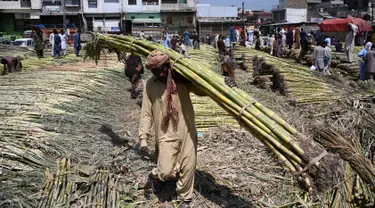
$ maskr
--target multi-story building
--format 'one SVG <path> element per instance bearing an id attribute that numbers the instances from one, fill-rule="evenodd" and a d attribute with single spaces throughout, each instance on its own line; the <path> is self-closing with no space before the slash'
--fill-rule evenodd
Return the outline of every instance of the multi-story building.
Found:
<path id="1" fill-rule="evenodd" d="M 279 5 L 273 7 L 272 12 L 272 18 L 273 22 L 278 23 L 286 22 L 289 23 L 293 23 L 306 22 L 307 20 L 307 9 L 308 5 L 306 0 L 279 0 Z"/>
<path id="2" fill-rule="evenodd" d="M 123 20 L 131 20 L 135 28 L 139 27 L 150 28 L 163 27 L 168 26 L 169 31 L 182 32 L 188 27 L 191 31 L 196 25 L 196 10 L 197 0 L 0 0 L 0 31 L 13 31 L 17 28 L 25 29 L 24 25 L 37 24 L 74 24 L 78 27 L 94 31 L 118 31 Z"/>
<path id="3" fill-rule="evenodd" d="M 168 27 L 168 30 L 172 32 L 182 34 L 187 27 L 190 31 L 196 28 L 196 16 L 197 4 L 198 0 L 161 0 L 161 12 L 162 24 Z"/>
<path id="4" fill-rule="evenodd" d="M 79 26 L 83 24 L 82 15 L 83 14 L 82 5 L 80 0 L 40 0 L 41 2 L 40 23 L 45 24 L 74 24 L 79 27 Z"/>
<path id="5" fill-rule="evenodd" d="M 242 27 L 242 22 L 238 17 L 238 7 L 218 6 L 214 6 L 207 4 L 198 4 L 197 9 L 197 13 L 198 31 L 200 35 L 204 37 L 213 35 L 214 34 L 218 34 L 226 36 L 230 34 L 229 29 L 233 26 L 238 26 Z"/>
<path id="6" fill-rule="evenodd" d="M 37 23 L 39 20 L 39 15 L 41 7 L 41 0 L 16 0 L 10 1 L 0 0 L 0 31 L 10 31 L 23 30 L 27 25 Z"/>

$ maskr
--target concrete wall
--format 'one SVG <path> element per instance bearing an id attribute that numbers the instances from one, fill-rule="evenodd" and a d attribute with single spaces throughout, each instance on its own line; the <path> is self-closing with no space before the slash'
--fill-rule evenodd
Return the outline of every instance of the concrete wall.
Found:
<path id="1" fill-rule="evenodd" d="M 286 1 L 286 8 L 307 8 L 307 0 L 283 0 Z"/>
<path id="2" fill-rule="evenodd" d="M 105 3 L 104 0 L 97 0 L 97 8 L 89 8 L 88 5 L 88 0 L 83 0 L 83 9 L 84 13 L 92 13 L 96 14 L 105 13 L 120 13 L 121 11 L 121 2 L 126 0 L 119 0 L 119 3 Z"/>
<path id="3" fill-rule="evenodd" d="M 17 1 L 0 1 L 0 9 L 41 9 L 41 0 L 31 0 L 31 7 L 21 7 L 21 1 L 19 0 Z"/>
<path id="4" fill-rule="evenodd" d="M 289 8 L 287 9 L 286 10 L 286 21 L 289 23 L 293 23 L 306 22 L 307 20 L 307 9 L 293 9 Z"/>
<path id="5" fill-rule="evenodd" d="M 288 0 L 279 0 L 279 9 L 283 9 L 286 8 L 286 1 Z"/>
<path id="6" fill-rule="evenodd" d="M 198 3 L 197 8 L 197 17 L 238 17 L 238 12 L 237 7 L 233 7 L 217 6 L 203 5 L 199 5 Z"/>
<path id="7" fill-rule="evenodd" d="M 176 11 L 187 10 L 191 10 L 196 11 L 197 7 L 197 4 L 198 0 L 187 0 L 187 3 L 179 3 L 180 1 L 181 0 L 175 2 L 177 3 L 174 4 L 161 4 L 161 10 L 164 11 Z"/>
<path id="8" fill-rule="evenodd" d="M 143 13 L 141 12 L 147 13 L 151 13 L 160 12 L 161 4 L 161 0 L 159 0 L 159 1 L 158 5 L 144 5 L 142 4 L 142 0 L 137 0 L 137 5 L 128 5 L 128 0 L 124 0 L 124 11 L 127 13 Z"/>

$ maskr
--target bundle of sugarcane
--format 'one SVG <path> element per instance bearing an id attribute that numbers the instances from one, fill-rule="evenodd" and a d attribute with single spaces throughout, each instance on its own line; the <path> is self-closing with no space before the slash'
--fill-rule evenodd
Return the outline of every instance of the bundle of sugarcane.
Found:
<path id="1" fill-rule="evenodd" d="M 82 207 L 124 207 L 132 203 L 133 194 L 137 191 L 135 187 L 127 187 L 122 180 L 122 176 L 117 174 L 112 173 L 108 170 L 103 168 L 97 169 L 94 167 L 87 166 L 83 167 L 71 167 L 69 159 L 64 158 L 57 162 L 57 170 L 55 174 L 50 173 L 49 169 L 46 169 L 44 186 L 39 195 L 37 208 L 64 207 L 73 207 L 77 206 Z"/>
<path id="2" fill-rule="evenodd" d="M 96 34 L 95 40 L 85 45 L 86 56 L 98 60 L 100 57 L 100 53 L 103 48 L 111 48 L 119 53 L 124 52 L 130 52 L 145 57 L 149 55 L 153 50 L 158 50 L 167 53 L 170 57 L 172 63 L 174 63 L 174 70 L 199 87 L 220 106 L 243 124 L 246 129 L 273 151 L 276 156 L 293 172 L 307 171 L 303 169 L 309 164 L 309 158 L 297 144 L 294 138 L 302 137 L 295 128 L 290 125 L 280 117 L 239 88 L 232 88 L 226 85 L 223 77 L 195 61 L 184 58 L 181 54 L 177 53 L 158 44 L 154 44 L 150 42 L 142 40 L 138 40 L 129 36 Z M 311 185 L 309 180 L 306 176 L 305 180 L 306 184 Z"/>
<path id="3" fill-rule="evenodd" d="M 329 207 L 353 207 L 375 207 L 375 169 L 369 160 L 365 158 L 364 154 L 359 150 L 361 145 L 355 145 L 353 142 L 346 139 L 337 132 L 329 127 L 325 129 L 318 129 L 315 139 L 327 149 L 335 153 L 339 154 L 342 159 L 346 161 L 345 170 L 345 183 L 339 185 L 332 190 L 332 192 L 327 194 L 325 201 L 329 202 L 334 205 Z M 351 206 L 348 205 L 349 202 Z"/>
<path id="4" fill-rule="evenodd" d="M 195 121 L 196 127 L 198 132 L 204 132 L 209 130 L 209 128 L 222 126 L 226 126 L 239 127 L 238 122 L 234 119 L 224 110 L 211 99 L 207 97 L 201 97 L 194 95 L 192 92 L 190 95 L 194 109 L 195 115 Z"/>
<path id="5" fill-rule="evenodd" d="M 254 76 L 271 76 L 271 80 L 273 83 L 273 90 L 278 91 L 283 94 L 287 95 L 292 98 L 295 102 L 303 104 L 304 103 L 316 103 L 336 101 L 341 98 L 340 91 L 321 77 L 316 76 L 312 71 L 304 67 L 293 64 L 279 58 L 277 58 L 265 53 L 251 49 L 248 49 L 244 47 L 239 47 L 237 51 L 236 50 L 237 56 L 241 54 L 249 59 L 253 60 L 252 64 L 254 69 Z"/>
<path id="6" fill-rule="evenodd" d="M 189 51 L 189 55 L 191 59 L 205 65 L 206 68 L 210 68 L 213 70 L 218 70 L 214 67 L 220 67 L 220 58 L 217 49 L 214 48 L 214 47 L 204 44 L 203 43 L 200 47 L 200 49 L 193 49 Z"/>

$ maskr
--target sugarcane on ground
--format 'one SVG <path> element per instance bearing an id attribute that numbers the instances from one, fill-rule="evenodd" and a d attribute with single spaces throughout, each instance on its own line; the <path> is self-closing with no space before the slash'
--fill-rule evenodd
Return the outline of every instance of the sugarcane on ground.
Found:
<path id="1" fill-rule="evenodd" d="M 147 182 L 147 175 L 155 165 L 148 159 L 140 156 L 136 144 L 140 109 L 126 90 L 130 86 L 123 73 L 123 65 L 117 62 L 115 55 L 111 55 L 97 65 L 89 61 L 82 61 L 54 66 L 47 59 L 39 62 L 32 58 L 25 60 L 30 63 L 39 63 L 24 72 L 0 77 L 2 99 L 1 103 L 2 153 L 1 168 L 2 174 L 0 192 L 0 199 L 2 206 L 29 206 L 34 207 L 39 199 L 39 192 L 43 186 L 43 173 L 47 167 L 53 172 L 56 168 L 55 160 L 65 157 L 70 158 L 73 166 L 81 166 L 106 167 L 116 173 L 122 166 L 127 168 L 128 187 L 135 187 Z M 281 204 L 295 200 L 300 190 L 294 187 L 292 178 L 264 147 L 245 130 L 230 128 L 210 129 L 199 139 L 198 156 L 198 168 L 196 175 L 194 204 L 198 207 L 251 207 L 257 204 Z M 169 191 L 156 194 L 138 190 L 127 203 L 136 204 L 140 207 L 162 207 L 168 205 L 174 192 L 173 184 L 169 184 Z"/>
<path id="2" fill-rule="evenodd" d="M 43 175 L 45 168 L 49 168 L 53 173 L 56 168 L 55 160 L 65 157 L 71 158 L 72 165 L 79 167 L 105 168 L 126 178 L 124 197 L 121 201 L 127 205 L 133 204 L 139 207 L 168 207 L 171 203 L 175 190 L 173 182 L 166 185 L 163 192 L 155 193 L 151 190 L 145 190 L 141 187 L 147 180 L 148 174 L 155 165 L 150 159 L 140 155 L 136 144 L 140 109 L 126 90 L 130 85 L 123 72 L 123 65 L 117 62 L 116 56 L 112 54 L 100 61 L 98 66 L 89 61 L 55 66 L 42 64 L 25 72 L 0 77 L 1 94 L 5 99 L 0 101 L 1 106 L 2 148 L 1 176 L 0 203 L 5 206 L 12 204 L 35 207 L 41 196 L 39 191 L 43 188 Z M 254 207 L 310 203 L 302 200 L 303 194 L 290 174 L 260 142 L 242 128 L 230 127 L 210 128 L 198 140 L 198 165 L 196 173 L 194 204 L 197 207 Z M 286 119 L 288 123 L 293 124 L 304 134 L 310 135 L 315 124 L 313 117 L 323 124 L 328 121 L 348 129 L 354 129 L 359 132 L 355 122 L 349 122 L 350 118 L 370 120 L 366 124 L 371 125 L 371 119 L 360 114 L 367 112 L 371 115 L 370 108 L 359 110 L 346 108 L 341 105 L 322 104 L 318 106 L 290 106 L 289 98 L 275 94 L 270 90 L 259 89 L 251 85 L 253 74 L 243 71 L 236 71 L 240 87 L 253 95 L 258 100 Z M 326 184 L 339 183 L 335 166 L 330 169 L 316 171 L 327 172 L 329 177 L 316 179 Z M 337 165 L 340 159 L 325 158 L 320 162 Z M 78 205 L 85 203 L 81 199 L 72 197 L 71 202 Z M 202 56 L 200 51 L 195 58 L 192 50 L 192 60 Z M 321 186 L 322 190 L 327 189 L 327 193 L 331 191 L 330 187 Z M 207 61 L 215 65 L 215 58 Z M 339 119 L 328 119 L 332 115 Z M 367 130 L 364 134 L 373 134 Z M 312 152 L 315 156 L 321 152 Z M 216 70 L 221 70 L 218 63 Z M 307 145 L 306 150 L 313 146 Z M 151 75 L 146 73 L 145 78 Z M 212 53 L 210 48 L 207 53 Z"/>

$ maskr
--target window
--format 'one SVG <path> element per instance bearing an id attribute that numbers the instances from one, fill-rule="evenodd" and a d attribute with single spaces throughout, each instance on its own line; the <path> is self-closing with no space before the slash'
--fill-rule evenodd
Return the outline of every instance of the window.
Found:
<path id="1" fill-rule="evenodd" d="M 128 0 L 128 5 L 136 5 L 136 0 Z"/>
<path id="2" fill-rule="evenodd" d="M 158 5 L 159 4 L 159 0 L 142 0 L 142 5 Z"/>
<path id="3" fill-rule="evenodd" d="M 177 4 L 177 0 L 162 0 L 162 4 Z"/>
<path id="4" fill-rule="evenodd" d="M 135 19 L 135 16 L 131 16 L 131 19 Z"/>
<path id="5" fill-rule="evenodd" d="M 154 19 L 154 16 L 149 16 L 149 19 Z"/>
<path id="6" fill-rule="evenodd" d="M 104 3 L 119 3 L 119 0 L 104 0 Z"/>
<path id="7" fill-rule="evenodd" d="M 79 6 L 80 5 L 79 0 L 65 0 L 65 5 L 68 6 Z"/>
<path id="8" fill-rule="evenodd" d="M 97 0 L 88 0 L 88 7 L 91 8 L 97 8 Z"/>
<path id="9" fill-rule="evenodd" d="M 179 0 L 179 3 L 182 4 L 187 4 L 187 0 Z"/>

